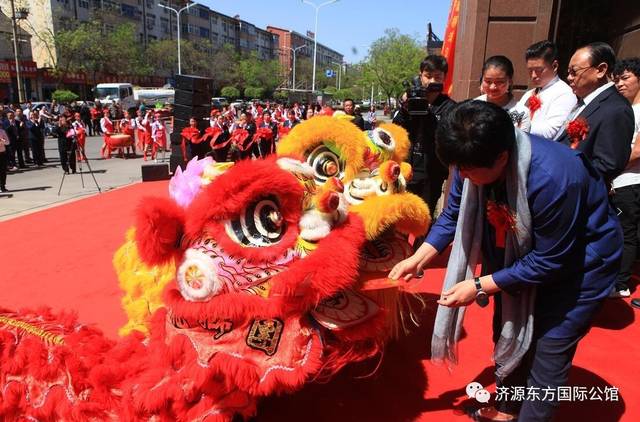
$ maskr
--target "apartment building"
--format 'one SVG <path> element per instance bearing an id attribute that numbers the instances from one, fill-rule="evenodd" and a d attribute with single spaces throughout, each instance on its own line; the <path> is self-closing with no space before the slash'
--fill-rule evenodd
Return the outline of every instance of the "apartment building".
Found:
<path id="1" fill-rule="evenodd" d="M 306 35 L 294 31 L 273 26 L 267 26 L 267 31 L 279 36 L 279 58 L 283 67 L 287 72 L 291 72 L 293 68 L 293 54 L 292 49 L 296 49 L 296 59 L 307 58 L 313 60 L 314 44 L 314 34 L 308 31 Z M 344 56 L 340 53 L 318 42 L 317 47 L 317 53 L 316 64 L 318 68 L 336 69 L 337 64 L 342 64 L 344 60 Z M 303 46 L 307 48 L 297 48 Z"/>
<path id="2" fill-rule="evenodd" d="M 99 16 L 104 22 L 106 31 L 123 22 L 135 23 L 139 42 L 144 45 L 155 40 L 174 39 L 177 33 L 176 14 L 159 6 L 157 0 L 16 0 L 16 3 L 28 8 L 30 12 L 28 21 L 19 23 L 23 28 L 35 36 L 32 45 L 33 58 L 39 67 L 51 67 L 56 61 L 56 53 L 51 41 L 53 36 L 59 31 L 73 26 L 78 22 L 88 21 L 94 16 Z M 278 58 L 278 36 L 237 17 L 230 17 L 197 3 L 181 14 L 181 36 L 207 49 L 213 50 L 227 43 L 233 45 L 240 52 L 247 53 L 255 51 L 264 60 Z M 185 4 L 174 0 L 168 0 L 162 4 L 179 9 Z M 0 9 L 10 10 L 10 0 L 0 0 Z"/>

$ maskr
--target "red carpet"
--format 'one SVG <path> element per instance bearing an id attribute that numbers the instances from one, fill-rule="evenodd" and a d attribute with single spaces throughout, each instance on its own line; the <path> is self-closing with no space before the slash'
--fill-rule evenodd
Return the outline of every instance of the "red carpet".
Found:
<path id="1" fill-rule="evenodd" d="M 0 306 L 9 308 L 30 307 L 46 304 L 56 309 L 76 309 L 82 322 L 96 324 L 112 337 L 126 320 L 120 306 L 121 294 L 111 262 L 113 253 L 123 243 L 125 231 L 131 225 L 133 211 L 142 195 L 167 195 L 167 182 L 138 184 L 0 223 L 0 233 L 3 241 Z M 465 321 L 466 335 L 460 345 L 460 363 L 450 374 L 446 368 L 432 365 L 428 360 L 431 329 L 436 307 L 435 300 L 443 280 L 445 259 L 441 259 L 428 273 L 417 289 L 424 293 L 427 303 L 419 328 L 415 328 L 410 336 L 389 345 L 378 371 L 370 375 L 378 362 L 349 368 L 328 384 L 313 384 L 296 394 L 266 399 L 260 405 L 258 421 L 403 421 L 407 420 L 436 421 L 465 421 L 464 409 L 476 405 L 475 400 L 466 398 L 465 387 L 469 382 L 478 381 L 494 394 L 491 361 L 491 310 L 470 306 Z M 571 374 L 570 385 L 590 388 L 618 387 L 619 401 L 591 400 L 563 402 L 556 421 L 640 421 L 640 385 L 635 378 L 639 370 L 640 328 L 634 323 L 636 314 L 627 301 L 611 300 L 606 303 L 592 330 L 580 344 Z"/>

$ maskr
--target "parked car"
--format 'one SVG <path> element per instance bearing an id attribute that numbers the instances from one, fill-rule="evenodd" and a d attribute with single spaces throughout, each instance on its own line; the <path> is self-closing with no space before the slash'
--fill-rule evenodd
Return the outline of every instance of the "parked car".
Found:
<path id="1" fill-rule="evenodd" d="M 213 102 L 219 103 L 222 107 L 229 106 L 229 101 L 224 97 L 213 97 L 211 101 L 213 105 L 215 103 Z"/>
<path id="2" fill-rule="evenodd" d="M 243 100 L 237 99 L 232 102 L 231 102 L 230 106 L 237 110 L 238 111 L 244 108 L 245 106 L 245 104 Z"/>
<path id="3" fill-rule="evenodd" d="M 222 111 L 223 107 L 223 104 L 217 99 L 213 98 L 211 102 L 211 105 L 212 109 L 216 109 L 217 110 Z"/>

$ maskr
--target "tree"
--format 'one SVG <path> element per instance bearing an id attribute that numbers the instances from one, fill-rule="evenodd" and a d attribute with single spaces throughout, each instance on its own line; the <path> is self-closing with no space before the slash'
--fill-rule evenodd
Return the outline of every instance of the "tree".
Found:
<path id="1" fill-rule="evenodd" d="M 288 100 L 289 96 L 289 94 L 287 91 L 281 90 L 280 91 L 276 91 L 273 95 L 273 97 L 277 100 L 284 101 Z"/>
<path id="2" fill-rule="evenodd" d="M 209 59 L 209 71 L 214 83 L 214 90 L 220 89 L 221 87 L 233 85 L 236 81 L 236 74 L 239 58 L 239 57 L 233 45 L 227 43 L 213 52 L 213 54 Z M 235 96 L 238 97 L 239 93 Z"/>
<path id="3" fill-rule="evenodd" d="M 143 57 L 143 49 L 137 41 L 137 33 L 136 26 L 132 23 L 124 23 L 115 26 L 114 30 L 107 33 L 105 39 L 102 40 L 105 46 L 104 53 L 100 55 L 99 59 L 107 60 L 103 62 L 107 72 L 119 75 L 142 75 L 150 73 L 151 68 L 146 66 Z"/>
<path id="4" fill-rule="evenodd" d="M 258 87 L 265 89 L 263 94 L 270 94 L 279 84 L 282 79 L 280 62 L 277 60 L 271 60 L 265 61 L 260 59 L 256 53 L 252 53 L 240 59 L 237 66 L 238 83 L 245 88 Z"/>
<path id="5" fill-rule="evenodd" d="M 399 97 L 404 90 L 403 82 L 409 80 L 418 73 L 420 63 L 425 54 L 419 43 L 412 37 L 402 34 L 396 29 L 387 29 L 384 36 L 373 42 L 370 48 L 364 71 L 364 80 L 378 85 L 388 99 Z"/>
<path id="6" fill-rule="evenodd" d="M 60 103 L 69 103 L 74 101 L 78 99 L 79 97 L 78 95 L 71 91 L 67 90 L 59 90 L 61 89 L 54 91 L 52 94 L 52 99 L 55 100 Z"/>
<path id="7" fill-rule="evenodd" d="M 260 99 L 264 97 L 266 90 L 265 88 L 261 87 L 246 87 L 244 91 L 244 97 L 249 99 L 258 98 Z"/>
<path id="8" fill-rule="evenodd" d="M 221 89 L 221 95 L 224 97 L 231 99 L 235 99 L 239 97 L 240 95 L 240 91 L 234 86 L 226 86 Z"/>

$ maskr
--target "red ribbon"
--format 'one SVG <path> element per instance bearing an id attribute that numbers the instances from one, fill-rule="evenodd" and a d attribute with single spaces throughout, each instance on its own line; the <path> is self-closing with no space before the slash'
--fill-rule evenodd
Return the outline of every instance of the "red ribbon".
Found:
<path id="1" fill-rule="evenodd" d="M 249 132 L 245 129 L 240 128 L 235 130 L 231 136 L 230 140 L 237 149 L 242 152 L 249 150 L 253 144 L 254 140 L 250 136 Z M 245 146 L 245 142 L 249 141 Z"/>
<path id="2" fill-rule="evenodd" d="M 204 139 L 200 136 L 200 132 L 198 128 L 190 127 L 186 127 L 181 131 L 181 135 L 184 139 L 189 140 L 191 143 L 198 144 Z"/>

